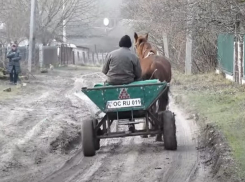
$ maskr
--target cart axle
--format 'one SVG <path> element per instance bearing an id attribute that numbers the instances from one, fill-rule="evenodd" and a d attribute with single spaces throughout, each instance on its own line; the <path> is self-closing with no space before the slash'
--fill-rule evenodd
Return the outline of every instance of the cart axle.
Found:
<path id="1" fill-rule="evenodd" d="M 146 123 L 144 121 L 140 121 L 130 122 L 120 122 L 119 120 L 118 125 L 130 125 L 135 124 Z"/>
<path id="2" fill-rule="evenodd" d="M 128 137 L 135 136 L 150 135 L 154 135 L 162 133 L 161 131 L 148 131 L 150 132 L 142 131 L 138 131 L 133 133 L 119 132 L 114 132 L 109 134 L 98 136 L 96 137 L 100 139 L 113 138 Z"/>

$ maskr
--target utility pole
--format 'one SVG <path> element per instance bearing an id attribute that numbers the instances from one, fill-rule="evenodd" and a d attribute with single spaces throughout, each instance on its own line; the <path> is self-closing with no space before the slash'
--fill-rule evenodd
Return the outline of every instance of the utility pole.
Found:
<path id="1" fill-rule="evenodd" d="M 243 40 L 243 36 L 241 34 L 241 28 L 240 24 L 241 20 L 241 13 L 239 13 L 236 15 L 235 32 L 235 60 L 233 61 L 234 63 L 233 62 L 234 75 L 235 79 L 234 77 L 235 82 L 239 83 L 240 85 L 242 82 L 242 76 L 243 78 L 242 70 L 243 64 L 242 66 L 243 54 L 243 50 L 242 52 L 243 47 L 242 40 Z"/>
<path id="2" fill-rule="evenodd" d="M 193 14 L 193 10 L 191 6 L 193 6 L 193 4 L 191 4 L 192 0 L 188 0 L 188 5 L 187 12 L 188 10 L 187 19 L 187 28 L 186 45 L 186 50 L 185 67 L 185 74 L 191 74 L 192 72 L 192 29 L 191 31 L 192 27 Z"/>
<path id="3" fill-rule="evenodd" d="M 191 74 L 192 72 L 192 40 L 190 35 L 187 35 L 186 40 L 186 51 L 185 66 L 185 74 Z"/>
<path id="4" fill-rule="evenodd" d="M 163 36 L 163 43 L 164 53 L 166 58 L 169 58 L 169 53 L 168 42 L 167 35 L 164 31 Z"/>
<path id="5" fill-rule="evenodd" d="M 64 17 L 63 22 L 63 43 L 66 43 L 66 19 L 64 18 L 65 4 L 64 0 L 62 1 L 63 3 L 63 19 Z"/>
<path id="6" fill-rule="evenodd" d="M 35 1 L 37 0 L 31 0 L 31 7 L 30 22 L 30 28 L 29 43 L 29 49 L 28 64 L 28 71 L 31 72 L 32 63 L 33 55 L 33 49 L 34 33 L 34 28 L 35 24 L 34 26 L 35 12 Z"/>

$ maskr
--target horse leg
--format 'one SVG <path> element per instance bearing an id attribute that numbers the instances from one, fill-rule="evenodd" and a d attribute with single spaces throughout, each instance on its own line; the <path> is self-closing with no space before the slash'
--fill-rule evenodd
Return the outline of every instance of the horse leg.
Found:
<path id="1" fill-rule="evenodd" d="M 158 112 L 164 111 L 162 110 L 163 108 L 163 94 L 159 99 L 159 108 Z M 162 117 L 161 119 L 162 115 L 160 115 L 162 114 L 158 115 L 158 120 L 160 121 L 160 125 L 161 126 L 157 125 L 157 129 L 163 131 L 162 128 L 163 123 L 161 123 L 162 121 Z M 158 142 L 162 141 L 162 133 L 158 134 L 157 133 L 155 140 L 156 141 L 160 141 Z"/>
<path id="2" fill-rule="evenodd" d="M 146 119 L 143 124 L 143 130 L 147 131 L 146 130 Z M 142 135 L 141 138 L 148 138 L 148 135 Z"/>
<path id="3" fill-rule="evenodd" d="M 160 101 L 159 105 L 159 109 L 160 113 L 162 111 L 166 111 L 169 101 L 169 99 L 168 95 L 169 89 L 167 89 L 167 91 L 160 97 L 159 101 Z M 163 117 L 161 113 L 158 117 L 160 122 L 161 121 L 162 122 L 160 126 L 158 126 L 161 131 L 163 131 L 163 120 L 162 116 Z M 159 134 L 156 137 L 156 141 L 162 141 L 163 139 L 163 133 Z"/>
<path id="4" fill-rule="evenodd" d="M 146 120 L 143 124 L 143 130 L 146 130 Z M 148 135 L 142 135 L 141 138 L 148 138 Z"/>
<path id="5" fill-rule="evenodd" d="M 154 115 L 156 116 L 158 112 L 159 108 L 159 101 L 158 101 L 153 105 L 151 110 Z M 150 122 L 150 128 L 153 129 L 157 129 L 156 123 L 154 127 Z M 152 137 L 157 136 L 155 134 L 151 134 L 150 137 Z M 151 121 L 154 122 L 154 121 L 155 120 Z"/>
<path id="6" fill-rule="evenodd" d="M 150 109 L 153 114 L 155 114 L 156 110 L 156 106 L 157 108 L 156 104 L 154 105 L 153 105 L 151 109 Z M 149 129 L 154 129 L 154 128 L 151 122 L 147 123 L 149 124 L 148 127 L 149 125 Z M 143 125 L 143 130 L 146 130 L 146 120 Z M 142 135 L 144 136 L 140 136 L 143 138 L 148 138 L 148 135 Z M 150 137 L 154 137 L 156 135 L 151 134 Z"/>
<path id="7" fill-rule="evenodd" d="M 151 124 L 153 123 L 149 122 L 149 129 L 153 130 L 155 127 Z M 154 137 L 156 135 L 154 134 L 150 134 L 150 137 Z M 153 120 L 153 122 L 154 122 L 154 121 Z"/>

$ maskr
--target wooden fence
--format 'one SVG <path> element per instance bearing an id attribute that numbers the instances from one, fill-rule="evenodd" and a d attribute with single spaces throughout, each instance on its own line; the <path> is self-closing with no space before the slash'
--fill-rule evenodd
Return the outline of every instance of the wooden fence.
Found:
<path id="1" fill-rule="evenodd" d="M 64 65 L 73 64 L 80 65 L 101 66 L 104 62 L 106 54 L 106 53 L 91 52 L 88 48 L 76 47 L 77 48 L 70 47 L 66 45 L 63 45 L 59 46 L 40 46 L 35 48 L 35 52 L 33 61 L 32 62 L 32 66 L 36 68 L 44 67 L 48 68 L 50 64 L 55 65 L 53 66 Z M 20 52 L 22 57 L 21 63 L 22 65 L 22 69 L 27 70 L 29 49 L 28 47 L 19 47 Z M 3 47 L 1 48 L 0 49 L 0 67 L 4 67 L 6 68 L 8 61 L 6 57 L 7 52 L 7 48 Z"/>

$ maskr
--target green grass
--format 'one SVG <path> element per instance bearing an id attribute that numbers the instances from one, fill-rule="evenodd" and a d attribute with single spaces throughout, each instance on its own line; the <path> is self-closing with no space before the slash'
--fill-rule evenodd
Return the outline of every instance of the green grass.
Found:
<path id="1" fill-rule="evenodd" d="M 224 79 L 221 75 L 217 75 L 213 73 L 208 74 L 196 75 L 185 75 L 174 71 L 174 75 L 172 92 L 178 95 L 180 95 L 185 99 L 182 99 L 184 103 L 188 108 L 196 111 L 206 122 L 210 122 L 218 126 L 226 138 L 229 144 L 232 149 L 232 153 L 236 161 L 240 168 L 240 176 L 245 179 L 245 110 L 245 86 L 238 85 L 228 80 Z"/>

